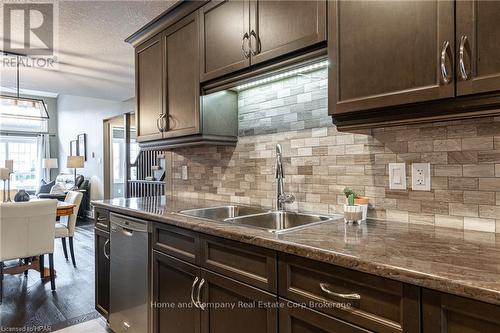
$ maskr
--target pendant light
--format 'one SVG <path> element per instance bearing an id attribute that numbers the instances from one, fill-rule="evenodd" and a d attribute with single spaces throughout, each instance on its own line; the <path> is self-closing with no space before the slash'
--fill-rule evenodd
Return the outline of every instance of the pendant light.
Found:
<path id="1" fill-rule="evenodd" d="M 45 104 L 43 100 L 34 98 L 20 97 L 20 80 L 19 61 L 20 57 L 25 55 L 16 54 L 3 51 L 0 52 L 6 55 L 16 56 L 16 94 L 15 96 L 0 94 L 0 117 L 5 117 L 21 119 L 49 119 L 49 115 Z"/>

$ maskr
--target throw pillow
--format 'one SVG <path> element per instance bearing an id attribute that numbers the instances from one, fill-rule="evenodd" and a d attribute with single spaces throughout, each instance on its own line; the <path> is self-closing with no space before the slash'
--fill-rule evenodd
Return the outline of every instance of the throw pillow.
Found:
<path id="1" fill-rule="evenodd" d="M 60 195 L 64 195 L 65 193 L 65 186 L 63 184 L 59 183 L 55 183 L 55 185 L 53 185 L 50 191 L 50 194 Z"/>
<path id="2" fill-rule="evenodd" d="M 51 189 L 55 184 L 55 180 L 52 181 L 48 183 L 44 180 L 41 180 L 40 186 L 37 191 L 36 194 L 37 195 L 41 193 L 50 193 Z"/>

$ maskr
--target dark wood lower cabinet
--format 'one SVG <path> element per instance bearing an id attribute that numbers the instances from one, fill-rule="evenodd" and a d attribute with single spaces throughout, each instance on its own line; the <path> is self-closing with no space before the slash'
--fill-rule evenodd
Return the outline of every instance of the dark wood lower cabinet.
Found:
<path id="1" fill-rule="evenodd" d="M 461 297 L 426 289 L 422 289 L 422 294 L 423 332 L 460 333 L 496 333 L 500 332 L 500 307 L 493 305 Z"/>
<path id="2" fill-rule="evenodd" d="M 109 249 L 109 241 L 110 237 L 109 233 L 98 228 L 95 228 L 94 248 L 95 250 L 95 309 L 108 319 L 110 294 L 110 278 L 109 280 L 110 272 Z"/>
<path id="3" fill-rule="evenodd" d="M 343 321 L 308 308 L 292 302 L 284 301 L 284 305 L 280 310 L 280 333 L 335 333 L 340 332 L 344 333 L 359 332 L 371 332 L 355 326 Z"/>
<path id="4" fill-rule="evenodd" d="M 161 253 L 153 251 L 153 300 L 152 304 L 153 314 L 153 328 L 154 332 L 185 333 L 195 333 L 200 332 L 200 312 L 191 301 L 191 293 L 193 289 L 193 282 L 197 276 L 199 276 L 200 269 L 195 266 Z"/>
<path id="5" fill-rule="evenodd" d="M 225 333 L 242 332 L 277 333 L 277 323 L 278 311 L 276 305 L 277 296 L 221 275 L 203 269 L 154 250 L 153 255 L 153 332 L 158 333 L 184 333 L 197 332 Z M 196 301 L 200 300 L 199 306 L 195 306 L 192 300 Z"/>
<path id="6" fill-rule="evenodd" d="M 202 277 L 205 283 L 202 289 L 202 302 L 206 307 L 201 312 L 201 333 L 232 333 L 236 332 L 241 333 L 277 333 L 277 320 L 278 316 L 277 301 L 277 296 L 248 285 L 209 271 L 202 269 Z"/>

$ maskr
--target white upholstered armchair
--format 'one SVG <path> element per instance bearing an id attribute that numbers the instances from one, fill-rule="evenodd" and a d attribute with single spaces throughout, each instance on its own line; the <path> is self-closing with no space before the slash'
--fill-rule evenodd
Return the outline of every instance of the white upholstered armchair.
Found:
<path id="1" fill-rule="evenodd" d="M 0 203 L 0 302 L 1 302 L 4 262 L 10 260 L 40 256 L 40 266 L 41 276 L 43 279 L 43 258 L 45 254 L 49 254 L 49 265 L 50 271 L 51 289 L 55 290 L 54 268 L 53 259 L 55 228 L 54 223 L 57 207 L 57 200 L 49 199 L 27 202 L 16 202 Z"/>

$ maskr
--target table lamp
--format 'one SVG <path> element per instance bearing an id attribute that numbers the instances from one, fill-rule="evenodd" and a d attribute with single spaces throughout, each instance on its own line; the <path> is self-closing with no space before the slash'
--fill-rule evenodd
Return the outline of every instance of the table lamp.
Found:
<path id="1" fill-rule="evenodd" d="M 50 182 L 50 169 L 57 169 L 58 167 L 58 159 L 56 158 L 43 158 L 42 161 L 42 167 L 49 170 L 49 177 L 48 182 Z"/>
<path id="2" fill-rule="evenodd" d="M 66 167 L 69 168 L 73 168 L 74 170 L 74 181 L 76 185 L 76 169 L 79 168 L 83 168 L 84 166 L 84 157 L 82 156 L 67 156 L 67 160 Z"/>
<path id="3" fill-rule="evenodd" d="M 13 173 L 14 169 L 14 161 L 12 160 L 5 160 L 4 163 L 4 169 L 7 169 L 8 171 L 6 179 L 4 176 L 6 175 L 2 175 L 2 180 L 4 180 L 4 202 L 5 200 L 5 182 L 7 182 L 7 187 L 8 185 L 7 192 L 7 202 L 11 202 L 12 201 L 10 197 L 10 175 Z"/>
<path id="4" fill-rule="evenodd" d="M 6 188 L 6 183 L 10 178 L 10 170 L 7 168 L 0 168 L 0 180 L 4 181 L 3 182 L 3 194 L 2 199 L 3 197 L 3 202 L 6 202 L 7 195 Z M 9 196 L 9 201 L 10 199 L 10 194 Z"/>

